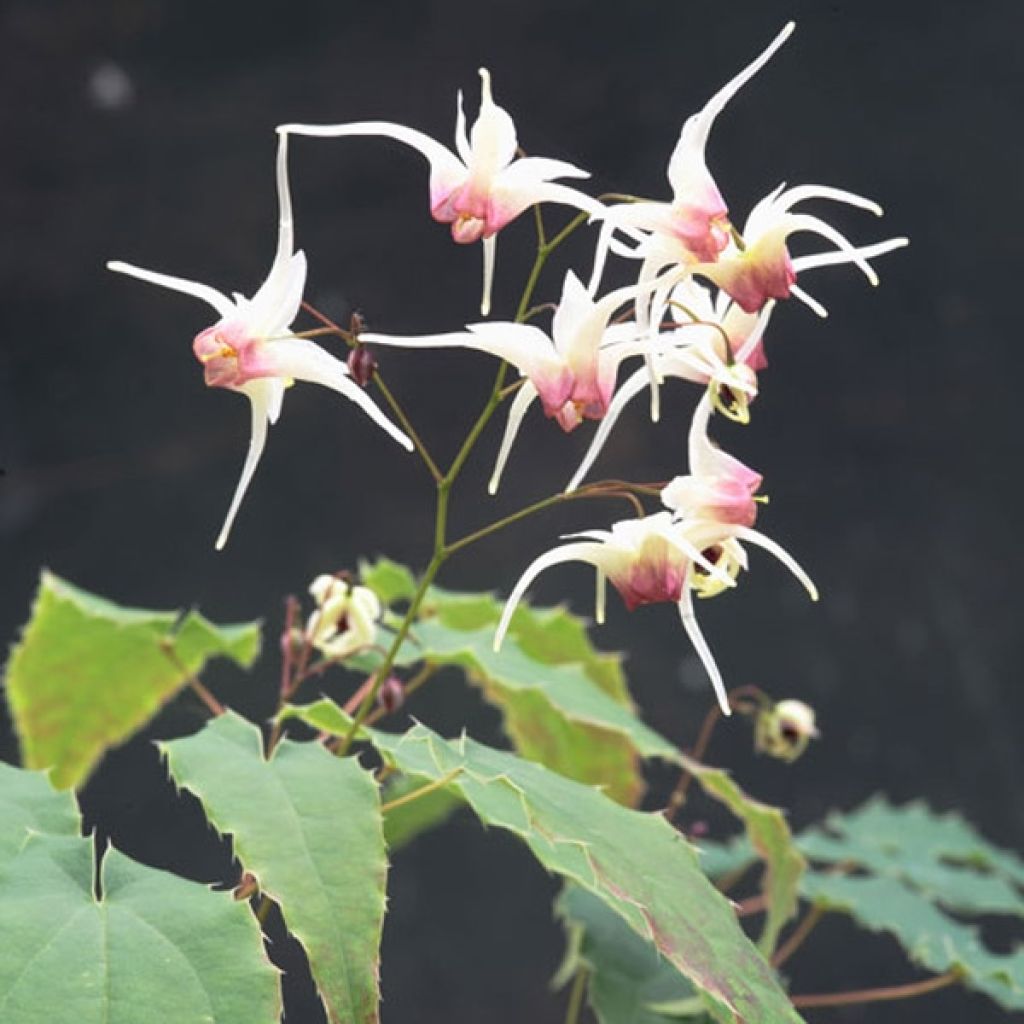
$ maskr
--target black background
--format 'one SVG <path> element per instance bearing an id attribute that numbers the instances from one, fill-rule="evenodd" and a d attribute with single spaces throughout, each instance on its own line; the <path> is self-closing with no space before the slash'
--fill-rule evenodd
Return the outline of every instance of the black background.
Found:
<path id="1" fill-rule="evenodd" d="M 431 540 L 430 479 L 353 408 L 312 386 L 290 392 L 226 553 L 212 548 L 249 436 L 246 402 L 205 388 L 188 345 L 211 318 L 203 304 L 104 272 L 110 257 L 250 293 L 265 276 L 274 246 L 273 125 L 286 121 L 398 120 L 451 143 L 457 88 L 475 116 L 479 66 L 485 64 L 528 152 L 570 160 L 594 171 L 593 188 L 667 197 L 665 166 L 683 119 L 795 17 L 796 36 L 718 120 L 708 157 L 736 220 L 779 181 L 837 184 L 881 201 L 886 220 L 838 207 L 821 213 L 860 242 L 906 233 L 911 249 L 877 260 L 882 286 L 872 291 L 851 268 L 810 272 L 800 281 L 832 310 L 824 323 L 793 302 L 775 314 L 752 426 L 715 425 L 718 439 L 765 475 L 772 501 L 759 524 L 802 560 L 824 595 L 814 606 L 780 567 L 758 554 L 739 592 L 701 605 L 702 622 L 730 684 L 750 682 L 815 704 L 825 738 L 793 769 L 752 759 L 744 723 L 726 726 L 710 751 L 758 795 L 789 807 L 797 828 L 879 791 L 964 811 L 994 842 L 1024 847 L 1019 730 L 1019 446 L 1022 7 L 1017 3 L 599 2 L 200 3 L 183 0 L 11 0 L 0 7 L 3 342 L 0 346 L 0 626 L 12 640 L 25 619 L 40 564 L 125 604 L 199 607 L 220 622 L 264 616 L 276 628 L 282 595 L 378 551 L 422 568 Z M 561 943 L 548 906 L 554 886 L 514 842 L 462 819 L 395 860 L 382 970 L 385 1021 L 561 1021 L 565 998 L 545 991 Z M 383 140 L 295 140 L 291 156 L 299 243 L 310 257 L 309 299 L 339 317 L 358 307 L 378 330 L 448 331 L 477 318 L 480 247 L 456 247 L 426 213 L 426 165 L 413 151 Z M 108 758 L 86 802 L 90 819 L 132 854 L 211 880 L 224 871 L 212 836 L 200 839 L 148 787 L 160 772 L 151 748 L 138 744 Z M 599 642 L 629 652 L 628 672 L 647 721 L 681 744 L 692 740 L 711 694 L 670 606 L 626 614 L 616 602 Z M 442 458 L 453 452 L 487 390 L 494 367 L 481 354 L 384 354 L 384 373 Z M 586 443 L 534 415 L 514 451 L 499 499 L 483 494 L 500 428 L 489 430 L 453 503 L 455 534 L 560 487 Z M 896 983 L 916 976 L 893 944 L 835 923 L 792 963 L 794 992 Z M 507 591 L 526 563 L 567 530 L 607 526 L 618 508 L 584 503 L 530 521 L 451 563 L 448 585 Z M 663 424 L 652 428 L 639 401 L 618 428 L 597 473 L 658 480 L 679 471 L 694 389 L 670 384 Z M 840 1021 L 994 1021 L 1005 1017 L 980 998 L 946 992 L 915 1003 L 808 1015 Z M 450 681 L 411 708 L 430 723 L 494 738 L 496 716 Z M 495 315 L 510 317 L 531 257 L 532 232 L 525 218 L 500 236 Z M 220 696 L 258 717 L 272 708 L 276 667 L 271 628 L 266 661 L 250 679 L 223 669 L 208 676 Z M 541 580 L 535 595 L 589 612 L 590 574 L 567 567 Z M 112 108 L 97 100 L 96 77 L 112 62 L 129 77 L 129 101 Z M 163 731 L 197 727 L 202 712 L 184 696 Z M 557 298 L 557 266 L 537 297 Z M 569 252 L 587 268 L 587 240 Z"/>

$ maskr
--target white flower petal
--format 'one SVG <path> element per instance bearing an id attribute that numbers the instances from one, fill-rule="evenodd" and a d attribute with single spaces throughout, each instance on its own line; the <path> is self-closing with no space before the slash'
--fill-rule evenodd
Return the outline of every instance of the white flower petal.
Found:
<path id="1" fill-rule="evenodd" d="M 107 269 L 201 299 L 213 307 L 223 319 L 236 313 L 236 306 L 228 297 L 210 286 L 189 280 L 148 270 L 120 261 L 111 261 L 106 264 Z"/>
<path id="2" fill-rule="evenodd" d="M 804 270 L 850 262 L 850 255 L 844 250 L 830 250 L 823 252 L 794 257 L 792 261 L 795 272 L 799 273 Z M 875 257 L 909 245 L 909 239 L 902 237 L 887 240 L 867 246 L 858 247 L 855 251 L 858 256 L 864 259 L 871 259 Z"/>
<path id="3" fill-rule="evenodd" d="M 523 419 L 530 405 L 537 397 L 537 390 L 530 381 L 526 379 L 510 405 L 507 422 L 492 475 L 488 485 L 488 493 L 493 495 L 497 492 L 503 470 Z"/>
<path id="4" fill-rule="evenodd" d="M 490 182 L 498 172 L 513 161 L 518 146 L 514 123 L 510 115 L 493 101 L 490 74 L 486 68 L 479 68 L 481 82 L 481 99 L 478 117 L 470 129 L 470 158 L 467 163 L 471 179 L 481 183 Z"/>
<path id="5" fill-rule="evenodd" d="M 883 216 L 882 206 L 871 200 L 846 190 L 824 185 L 805 184 L 792 188 L 777 197 L 779 202 L 784 202 L 784 208 L 789 209 L 794 205 L 805 200 L 816 198 L 823 198 L 845 203 L 871 212 L 878 216 Z"/>
<path id="6" fill-rule="evenodd" d="M 787 39 L 795 28 L 795 23 L 791 21 L 786 25 L 765 50 L 716 93 L 700 112 L 689 118 L 685 124 L 676 148 L 671 157 L 668 172 L 669 181 L 677 195 L 684 191 L 689 181 L 690 168 L 695 155 L 703 164 L 703 156 L 709 134 L 717 117 L 732 98 L 771 58 Z"/>
<path id="7" fill-rule="evenodd" d="M 453 183 L 466 178 L 466 169 L 461 160 L 445 146 L 423 133 L 409 127 L 386 121 L 367 121 L 333 125 L 290 124 L 279 127 L 280 131 L 304 136 L 327 137 L 381 136 L 394 139 L 419 151 L 430 163 L 433 174 Z"/>
<path id="8" fill-rule="evenodd" d="M 571 543 L 547 551 L 534 560 L 526 569 L 515 586 L 506 603 L 494 636 L 494 650 L 499 651 L 515 610 L 526 591 L 540 573 L 556 565 L 570 561 L 583 561 L 600 568 L 607 555 L 601 543 Z"/>
<path id="9" fill-rule="evenodd" d="M 276 376 L 317 383 L 341 394 L 355 403 L 395 440 L 409 451 L 414 449 L 410 439 L 388 419 L 359 386 L 352 381 L 345 364 L 308 339 L 290 338 L 285 340 L 266 342 L 263 347 L 267 362 L 273 366 Z"/>
<path id="10" fill-rule="evenodd" d="M 456 150 L 463 163 L 468 164 L 471 157 L 471 151 L 466 128 L 466 118 L 464 109 L 463 94 L 460 89 L 457 94 L 457 114 L 455 138 Z"/>
<path id="11" fill-rule="evenodd" d="M 613 427 L 627 404 L 648 385 L 648 372 L 645 368 L 634 372 L 616 391 L 603 418 L 599 422 L 598 428 L 585 455 L 583 460 L 566 487 L 565 492 L 570 493 L 577 489 L 603 448 Z"/>
<path id="12" fill-rule="evenodd" d="M 482 240 L 483 258 L 483 280 L 480 312 L 482 316 L 490 315 L 492 289 L 495 263 L 497 235 L 493 235 Z"/>
<path id="13" fill-rule="evenodd" d="M 729 716 L 731 712 L 722 676 L 711 651 L 698 625 L 694 613 L 691 587 L 689 582 L 692 569 L 688 567 L 678 608 L 682 622 L 689 638 L 702 662 L 710 678 L 723 715 Z"/>
<path id="14" fill-rule="evenodd" d="M 251 420 L 251 436 L 243 468 L 226 517 L 215 544 L 216 550 L 222 550 L 226 544 L 235 518 L 243 498 L 249 486 L 264 449 L 268 430 L 269 411 L 274 399 L 270 381 L 256 380 L 246 384 L 242 390 L 250 402 Z"/>
<path id="15" fill-rule="evenodd" d="M 798 579 L 807 591 L 812 600 L 817 601 L 819 596 L 816 586 L 807 574 L 791 555 L 777 543 L 758 531 L 746 527 L 736 526 L 733 531 L 736 537 L 762 548 L 772 554 L 789 569 L 794 576 Z"/>

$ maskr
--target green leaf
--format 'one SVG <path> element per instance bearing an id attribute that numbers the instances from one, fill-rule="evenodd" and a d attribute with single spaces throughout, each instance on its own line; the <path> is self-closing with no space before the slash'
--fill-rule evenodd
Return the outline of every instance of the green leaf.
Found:
<path id="1" fill-rule="evenodd" d="M 210 821 L 220 832 L 233 836 L 235 852 L 245 869 L 257 878 L 262 891 L 280 903 L 287 926 L 306 949 L 313 976 L 331 1021 L 359 1024 L 378 1020 L 379 949 L 385 904 L 386 862 L 378 788 L 371 775 L 353 758 L 336 758 L 318 744 L 279 742 L 269 763 L 262 756 L 262 736 L 257 728 L 230 712 L 213 719 L 195 736 L 162 744 L 174 782 L 198 796 Z"/>
<path id="2" fill-rule="evenodd" d="M 960 971 L 966 985 L 983 992 L 1008 1009 L 1024 1009 L 1024 947 L 1007 954 L 993 953 L 983 945 L 977 927 L 949 915 L 1008 914 L 1024 917 L 1024 902 L 1017 887 L 1024 877 L 1017 855 L 993 847 L 956 814 L 937 815 L 918 802 L 896 808 L 877 797 L 849 815 L 830 814 L 825 829 L 812 830 L 799 837 L 799 846 L 810 860 L 832 866 L 830 872 L 812 871 L 801 883 L 802 894 L 823 908 L 849 913 L 861 926 L 896 936 L 913 962 L 935 972 Z M 865 873 L 851 878 L 840 873 L 853 867 Z"/>
<path id="3" fill-rule="evenodd" d="M 140 728 L 213 656 L 228 656 L 245 668 L 251 665 L 259 651 L 259 623 L 217 627 L 195 612 L 186 614 L 125 608 L 75 587 L 48 572 L 43 572 L 30 620 L 9 661 L 6 678 L 8 700 L 26 767 L 50 770 L 50 781 L 59 788 L 75 787 L 84 781 L 105 750 L 124 741 Z"/>
<path id="4" fill-rule="evenodd" d="M 982 943 L 977 928 L 960 922 L 946 915 L 928 897 L 891 877 L 851 877 L 810 872 L 803 879 L 802 890 L 807 898 L 824 909 L 846 912 L 862 926 L 872 931 L 889 933 L 898 940 L 911 960 L 929 970 L 940 973 L 953 969 L 962 972 L 965 985 L 985 994 L 1008 1010 L 1024 1010 L 1024 948 L 1005 955 L 990 952 Z"/>
<path id="5" fill-rule="evenodd" d="M 1018 856 L 989 844 L 964 820 L 956 814 L 937 815 L 921 803 L 911 803 L 897 809 L 878 797 L 848 815 L 830 814 L 824 830 L 810 830 L 800 837 L 800 846 L 811 859 L 828 863 L 851 862 L 876 874 L 898 877 L 950 909 L 969 914 L 992 913 L 1014 914 L 1024 918 L 1024 901 L 1017 887 L 1024 885 L 1024 871 Z"/>
<path id="6" fill-rule="evenodd" d="M 384 838 L 389 851 L 393 852 L 409 843 L 419 835 L 445 823 L 461 805 L 459 798 L 444 788 L 440 788 L 392 808 L 385 808 L 383 822 Z M 424 787 L 423 781 L 400 775 L 388 779 L 382 797 L 384 805 L 401 800 Z"/>
<path id="7" fill-rule="evenodd" d="M 614 802 L 598 790 L 557 775 L 540 765 L 464 738 L 450 743 L 419 724 L 402 737 L 365 730 L 386 761 L 405 773 L 436 781 L 451 777 L 446 786 L 465 800 L 485 823 L 520 835 L 543 866 L 597 896 L 637 933 L 653 943 L 668 961 L 708 996 L 720 1013 L 735 1013 L 741 1019 L 767 1024 L 800 1021 L 769 965 L 740 929 L 731 905 L 706 879 L 689 844 L 661 815 L 636 812 Z"/>
<path id="8" fill-rule="evenodd" d="M 570 947 L 556 982 L 565 982 L 580 969 L 586 970 L 588 1002 L 600 1024 L 663 1024 L 672 1019 L 707 1020 L 697 991 L 657 949 L 632 929 L 598 897 L 576 885 L 567 885 L 555 903 L 556 913 L 566 927 Z"/>
<path id="9" fill-rule="evenodd" d="M 20 852 L 0 868 L 0 928 L 4 937 L 4 953 L 0 960 L 0 1019 L 18 1024 L 134 1024 L 159 1018 L 161 1024 L 276 1024 L 281 1011 L 277 973 L 265 958 L 259 927 L 247 905 L 206 887 L 136 863 L 111 848 L 103 857 L 100 884 L 102 899 L 93 894 L 93 844 L 87 839 L 36 834 L 28 836 Z"/>
<path id="10" fill-rule="evenodd" d="M 685 765 L 694 775 L 705 792 L 721 802 L 744 823 L 750 844 L 765 863 L 762 891 L 766 899 L 767 909 L 765 921 L 759 943 L 762 952 L 769 957 L 774 951 L 780 930 L 797 913 L 799 881 L 806 867 L 806 861 L 795 845 L 783 811 L 750 798 L 724 770 L 708 767 L 684 758 Z"/>
<path id="11" fill-rule="evenodd" d="M 471 629 L 453 628 L 440 616 L 417 623 L 399 654 L 398 663 L 425 662 L 459 667 L 503 713 L 508 735 L 521 754 L 578 781 L 602 785 L 615 799 L 627 804 L 635 803 L 643 790 L 637 756 L 674 757 L 674 747 L 638 720 L 632 708 L 593 681 L 584 662 L 544 663 L 528 654 L 514 634 L 507 637 L 500 653 L 493 650 L 494 628 L 489 625 Z"/>
<path id="12" fill-rule="evenodd" d="M 20 769 L 0 762 L 0 870 L 20 852 L 29 836 L 36 833 L 64 836 L 77 836 L 80 831 L 80 821 L 76 801 L 69 792 L 56 792 L 43 774 Z"/>
<path id="13" fill-rule="evenodd" d="M 696 844 L 702 870 L 710 877 L 718 879 L 747 869 L 757 860 L 757 856 L 751 845 L 748 837 L 744 833 L 724 842 L 718 842 L 701 838 Z"/>
<path id="14" fill-rule="evenodd" d="M 372 563 L 363 561 L 359 566 L 359 575 L 363 584 L 375 592 L 382 604 L 389 605 L 401 600 L 410 600 L 416 595 L 417 583 L 414 575 L 408 568 L 385 557 L 381 557 Z"/>

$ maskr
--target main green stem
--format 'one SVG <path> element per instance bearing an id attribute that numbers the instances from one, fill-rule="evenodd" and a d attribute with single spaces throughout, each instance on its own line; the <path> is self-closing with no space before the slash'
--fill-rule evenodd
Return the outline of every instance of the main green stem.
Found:
<path id="1" fill-rule="evenodd" d="M 449 504 L 452 489 L 477 442 L 503 399 L 502 393 L 508 365 L 502 361 L 496 374 L 490 395 L 445 474 L 436 479 L 436 497 L 433 553 L 381 665 L 374 674 L 374 681 L 361 702 L 351 725 L 337 751 L 340 756 L 344 756 L 372 710 L 381 687 L 389 676 L 400 649 L 407 637 L 424 599 L 439 570 L 451 554 L 466 544 L 466 539 L 449 546 L 447 538 Z M 518 305 L 515 322 L 525 322 L 539 277 L 550 255 L 587 217 L 583 214 L 572 221 L 548 242 L 540 232 L 537 253 Z M 538 502 L 539 509 L 554 502 Z M 488 531 L 476 531 L 482 536 Z"/>

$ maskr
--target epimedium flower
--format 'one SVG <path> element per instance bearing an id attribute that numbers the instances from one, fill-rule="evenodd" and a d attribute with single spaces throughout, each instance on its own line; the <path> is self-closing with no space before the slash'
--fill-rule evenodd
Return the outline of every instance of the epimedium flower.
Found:
<path id="1" fill-rule="evenodd" d="M 759 55 L 710 98 L 703 109 L 686 120 L 669 161 L 667 175 L 673 195 L 671 202 L 641 200 L 612 206 L 604 217 L 589 288 L 593 292 L 597 289 L 610 247 L 621 254 L 645 259 L 640 278 L 654 276 L 664 265 L 713 261 L 728 245 L 731 235 L 727 204 L 707 166 L 706 149 L 711 130 L 718 116 L 742 87 L 762 69 L 793 32 L 796 24 L 790 21 Z M 639 246 L 631 250 L 615 245 L 613 231 L 625 229 L 648 233 Z"/>
<path id="2" fill-rule="evenodd" d="M 480 68 L 481 98 L 478 116 L 467 134 L 461 90 L 458 95 L 454 152 L 421 131 L 387 121 L 368 121 L 331 125 L 286 124 L 278 130 L 317 137 L 378 136 L 390 137 L 419 151 L 430 163 L 430 211 L 435 220 L 449 225 L 453 241 L 466 245 L 483 240 L 484 274 L 481 315 L 489 315 L 497 233 L 532 205 L 547 202 L 565 204 L 600 218 L 606 209 L 586 194 L 552 180 L 558 178 L 588 178 L 590 173 L 564 161 L 538 157 L 516 157 L 518 145 L 515 125 L 509 114 L 493 100 L 489 70 Z"/>
<path id="3" fill-rule="evenodd" d="M 714 406 L 730 418 L 743 422 L 749 422 L 748 404 L 756 397 L 758 388 L 757 372 L 767 365 L 762 340 L 774 305 L 770 302 L 756 315 L 746 313 L 722 291 L 713 298 L 709 290 L 689 277 L 672 289 L 670 297 L 656 298 L 657 320 L 661 322 L 663 310 L 670 310 L 676 319 L 671 329 L 659 335 L 651 356 L 654 377 L 661 384 L 665 378 L 677 378 L 708 386 Z M 601 452 L 614 426 L 629 402 L 651 384 L 652 374 L 642 367 L 625 379 L 617 389 L 583 459 L 566 488 L 569 493 L 578 487 Z"/>
<path id="4" fill-rule="evenodd" d="M 279 207 L 279 227 L 276 253 L 268 277 L 250 299 L 236 292 L 231 298 L 211 286 L 149 270 L 119 261 L 108 262 L 108 269 L 202 299 L 215 309 L 220 320 L 195 336 L 192 350 L 203 367 L 205 382 L 212 387 L 223 387 L 246 395 L 251 408 L 251 438 L 242 471 L 215 548 L 224 548 L 236 515 L 264 449 L 269 424 L 275 423 L 280 415 L 285 390 L 295 379 L 320 384 L 352 400 L 395 440 L 411 451 L 413 443 L 395 426 L 351 379 L 347 365 L 311 341 L 296 336 L 289 331 L 301 304 L 306 275 L 305 253 L 294 251 L 294 233 L 287 167 L 287 135 L 280 133 L 277 153 L 276 178 Z"/>
<path id="5" fill-rule="evenodd" d="M 828 265 L 851 263 L 858 267 L 874 287 L 879 278 L 867 260 L 908 245 L 908 239 L 899 237 L 858 248 L 836 229 L 816 216 L 792 210 L 795 205 L 809 199 L 821 198 L 842 202 L 882 216 L 882 208 L 872 201 L 847 191 L 820 185 L 803 185 L 788 189 L 781 185 L 752 208 L 743 230 L 714 261 L 702 262 L 689 269 L 710 280 L 726 293 L 747 313 L 756 313 L 771 299 L 797 298 L 822 317 L 827 315 L 825 308 L 795 283 L 800 271 Z M 787 245 L 788 236 L 802 232 L 817 234 L 836 245 L 833 250 L 791 257 Z"/>
<path id="6" fill-rule="evenodd" d="M 816 587 L 801 567 L 779 544 L 752 528 L 757 513 L 756 496 L 762 477 L 714 445 L 706 433 L 713 403 L 707 393 L 697 406 L 689 436 L 690 474 L 673 479 L 660 494 L 667 511 L 613 524 L 610 530 L 595 530 L 564 537 L 570 542 L 543 553 L 528 566 L 509 596 L 495 635 L 495 648 L 499 649 L 517 605 L 540 572 L 567 561 L 583 561 L 596 567 L 596 620 L 604 621 L 606 583 L 611 581 L 629 610 L 648 603 L 669 602 L 675 603 L 685 630 L 712 683 L 723 714 L 731 714 L 722 675 L 696 620 L 692 596 L 712 597 L 733 586 L 749 562 L 741 541 L 763 548 L 780 560 L 800 581 L 814 601 L 818 598 Z"/>
<path id="7" fill-rule="evenodd" d="M 378 622 L 382 614 L 382 606 L 375 592 L 367 587 L 352 584 L 337 576 L 324 574 L 316 577 L 308 590 L 318 605 L 308 620 L 306 631 L 310 644 L 328 658 L 339 661 L 374 644 L 376 639 Z"/>
<path id="8" fill-rule="evenodd" d="M 609 409 L 621 361 L 644 353 L 646 344 L 638 339 L 635 322 L 609 324 L 613 313 L 636 296 L 635 286 L 615 290 L 595 302 L 572 271 L 566 272 L 562 293 L 552 319 L 551 336 L 535 325 L 497 321 L 468 325 L 466 330 L 436 335 L 405 337 L 369 333 L 362 335 L 365 341 L 376 344 L 416 348 L 468 347 L 499 357 L 516 367 L 525 379 L 510 405 L 507 423 L 488 490 L 495 493 L 512 446 L 529 407 L 539 399 L 546 415 L 570 433 L 585 419 L 601 419 Z"/>

